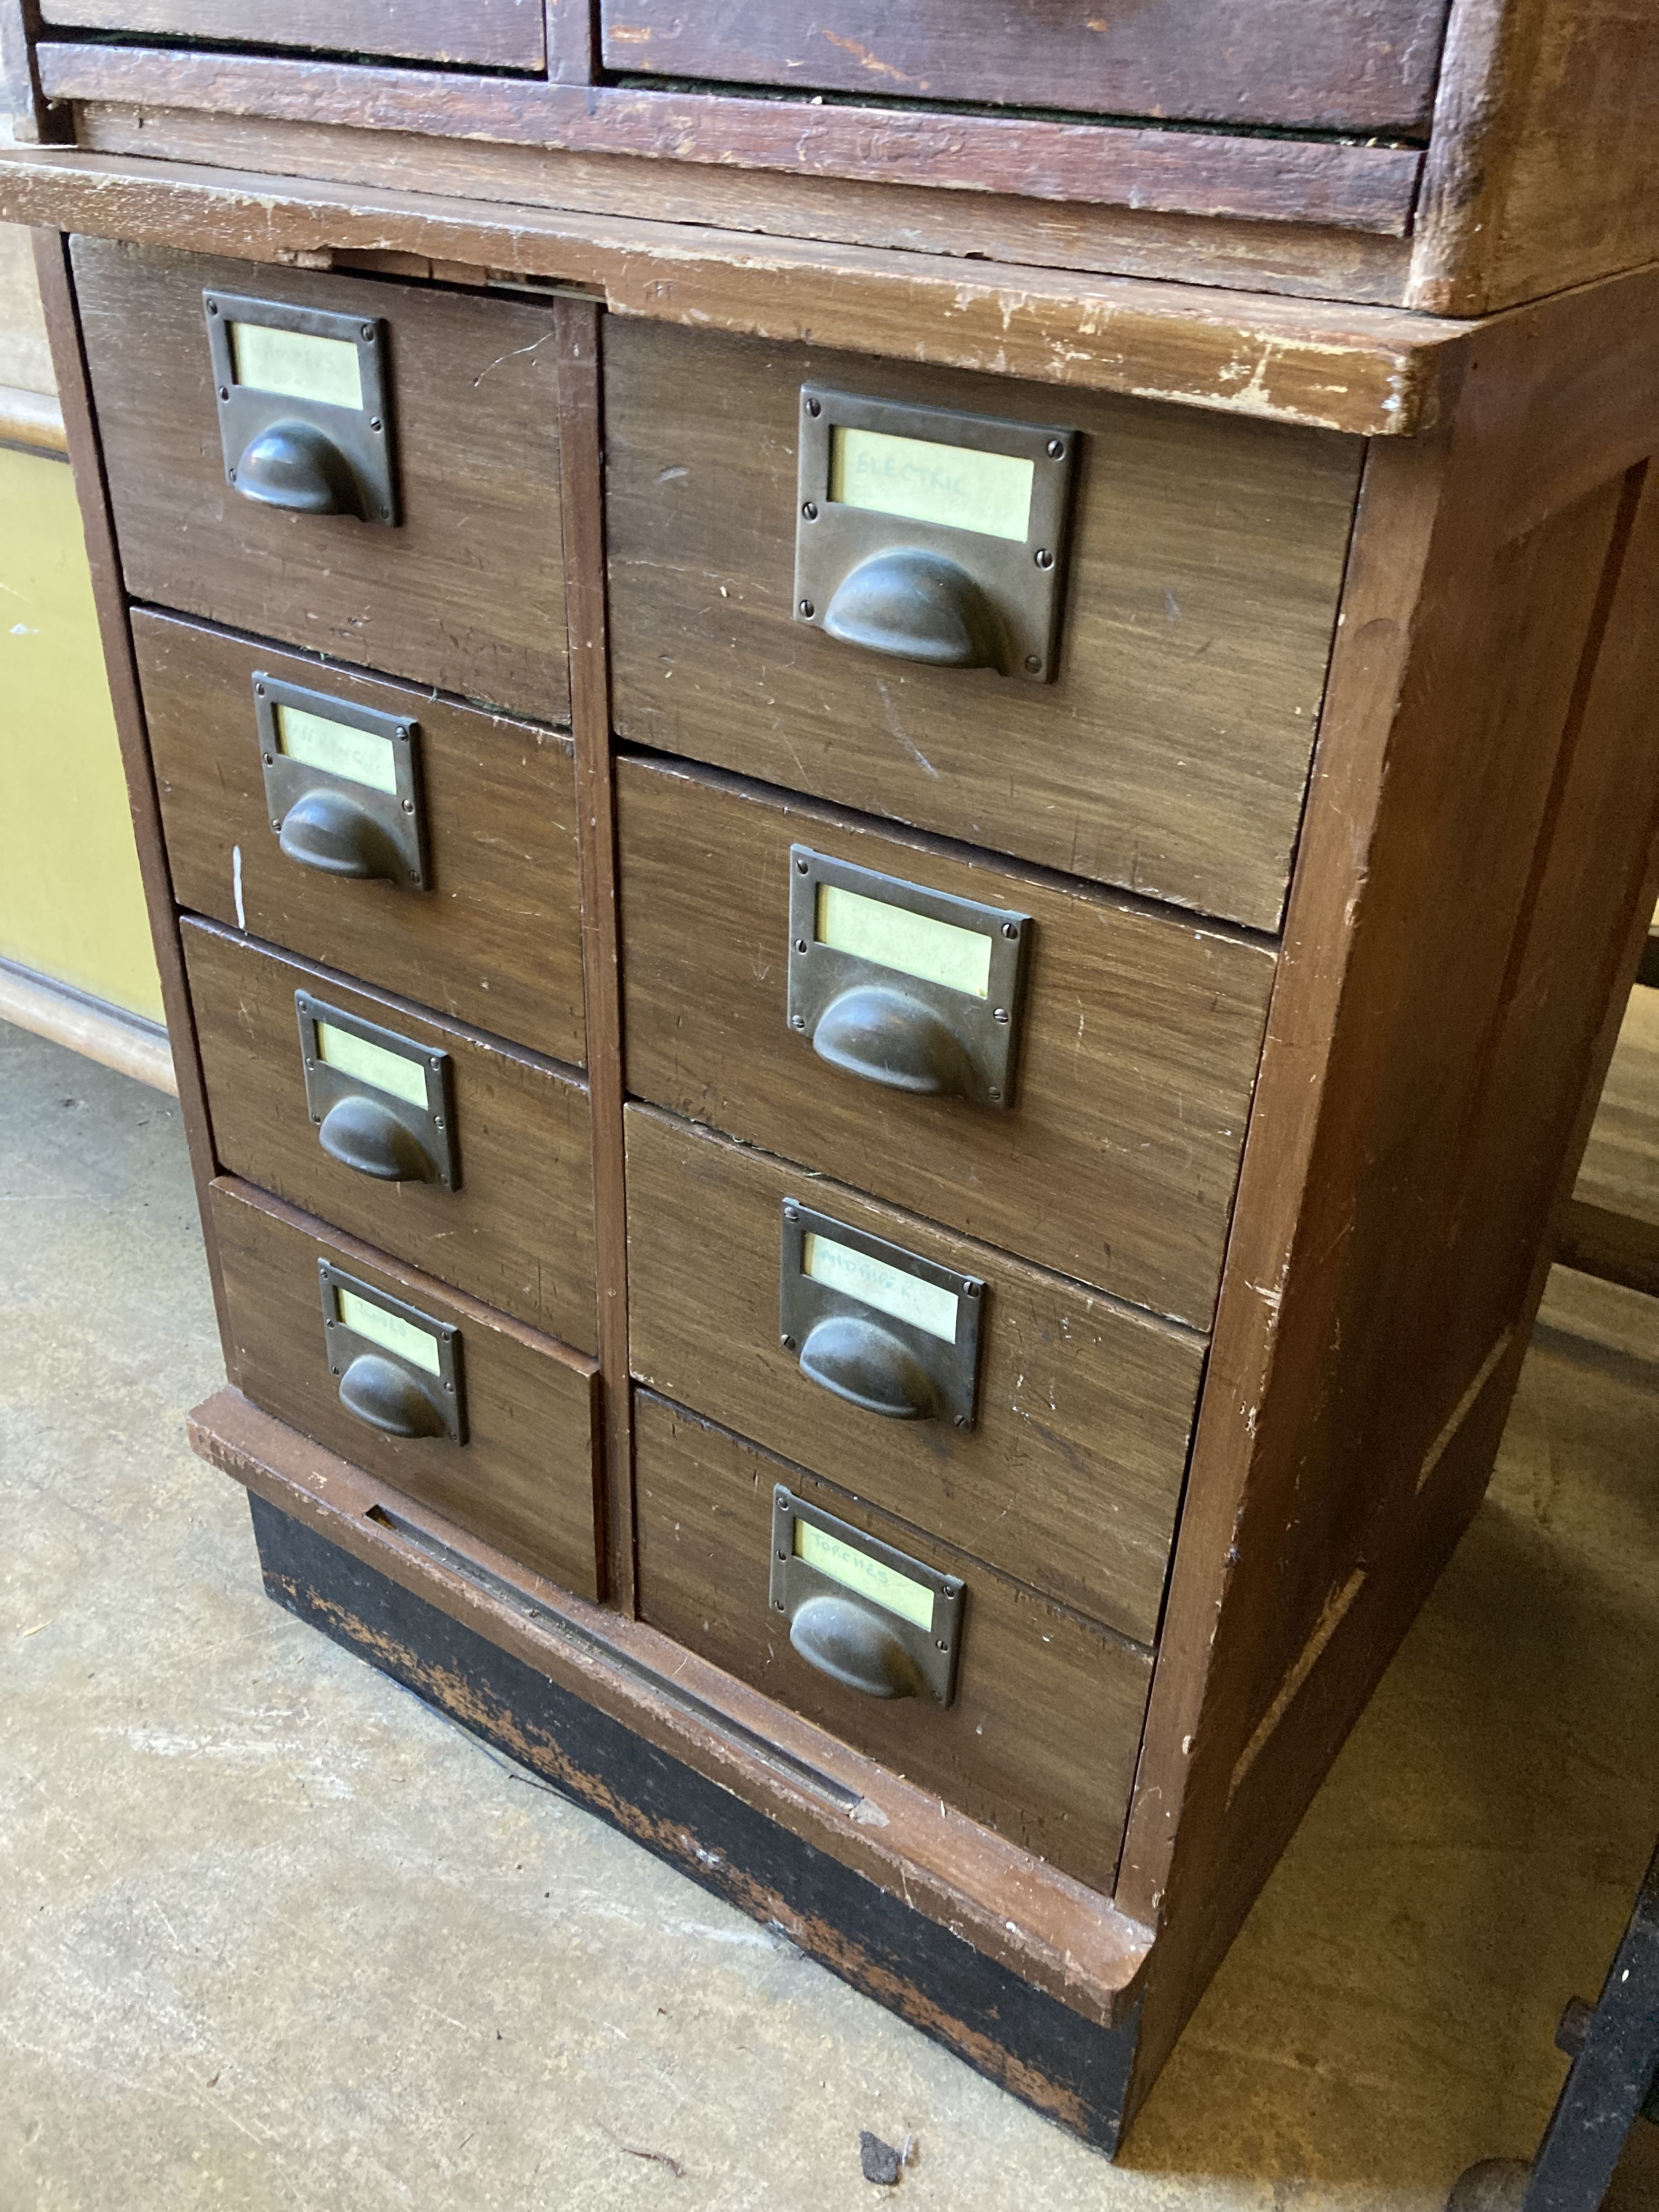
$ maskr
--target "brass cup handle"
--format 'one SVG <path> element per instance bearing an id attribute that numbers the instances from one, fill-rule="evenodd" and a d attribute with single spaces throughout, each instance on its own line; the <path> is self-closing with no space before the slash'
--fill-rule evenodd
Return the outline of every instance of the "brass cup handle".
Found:
<path id="1" fill-rule="evenodd" d="M 896 988 L 861 983 L 838 995 L 819 1018 L 811 1038 L 813 1049 L 827 1064 L 864 1080 L 913 1096 L 973 1097 L 970 1056 L 941 1012 Z"/>
<path id="2" fill-rule="evenodd" d="M 306 793 L 288 809 L 279 835 L 280 849 L 287 858 L 325 875 L 353 879 L 379 878 L 400 883 L 404 876 L 398 854 L 381 826 L 365 807 L 345 793 L 319 787 Z"/>
<path id="3" fill-rule="evenodd" d="M 322 430 L 302 420 L 284 419 L 268 425 L 253 438 L 241 453 L 234 476 L 238 491 L 252 501 L 290 513 L 317 515 L 358 514 L 360 507 L 354 476 L 347 457 Z"/>
<path id="4" fill-rule="evenodd" d="M 799 1350 L 799 1370 L 823 1389 L 865 1411 L 898 1420 L 935 1419 L 939 1407 L 933 1382 L 909 1347 L 891 1332 L 859 1316 L 842 1314 L 826 1316 L 811 1328 Z"/>
<path id="5" fill-rule="evenodd" d="M 875 1612 L 848 1597 L 821 1593 L 806 1600 L 796 1611 L 790 1625 L 790 1642 L 796 1651 L 815 1668 L 846 1687 L 876 1698 L 889 1700 L 918 1695 L 924 1685 L 915 1659 Z"/>
<path id="6" fill-rule="evenodd" d="M 326 1112 L 317 1131 L 324 1152 L 343 1166 L 378 1180 L 398 1182 L 433 1181 L 436 1175 L 435 1164 L 414 1133 L 387 1106 L 356 1092 L 342 1098 Z"/>
<path id="7" fill-rule="evenodd" d="M 353 1359 L 340 1379 L 338 1394 L 343 1407 L 357 1419 L 383 1433 L 398 1437 L 412 1439 L 445 1436 L 448 1431 L 442 1410 L 417 1378 L 391 1360 L 373 1353 L 362 1353 Z"/>
<path id="8" fill-rule="evenodd" d="M 1000 665 L 1000 627 L 994 608 L 973 578 L 957 563 L 938 554 L 910 547 L 883 550 L 863 560 L 841 580 L 824 613 L 823 628 L 831 637 L 869 650 L 936 667 L 967 669 Z"/>

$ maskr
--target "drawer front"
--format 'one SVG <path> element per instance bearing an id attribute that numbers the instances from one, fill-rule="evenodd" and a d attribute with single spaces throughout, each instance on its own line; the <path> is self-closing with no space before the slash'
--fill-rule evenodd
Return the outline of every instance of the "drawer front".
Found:
<path id="1" fill-rule="evenodd" d="M 546 60 L 542 0 L 471 0 L 462 9 L 447 0 L 287 0 L 280 10 L 253 3 L 253 0 L 46 0 L 40 13 L 45 25 L 249 45 L 376 55 L 507 70 L 541 70 Z"/>
<path id="2" fill-rule="evenodd" d="M 217 1157 L 222 1167 L 584 1352 L 597 1343 L 589 1115 L 586 1087 L 573 1075 L 199 921 L 185 921 L 182 933 Z M 398 1055 L 399 1040 L 447 1060 L 439 1076 L 447 1099 L 441 1132 L 422 1124 L 421 1103 L 398 1089 L 414 1063 Z M 308 1080 L 295 994 L 302 994 L 325 1024 L 323 1048 L 339 1072 Z M 332 1124 L 333 1109 L 360 1091 L 364 1103 Z M 412 1133 L 425 1157 L 409 1156 L 392 1123 Z M 437 1179 L 446 1150 L 453 1152 L 452 1187 Z M 364 1164 L 352 1165 L 323 1148 L 325 1140 Z M 364 1040 L 355 1032 L 366 1025 L 380 1036 Z"/>
<path id="3" fill-rule="evenodd" d="M 646 1621 L 1101 1892 L 1111 1891 L 1150 1681 L 1151 1656 L 1065 1612 L 949 1547 L 645 1392 L 635 1399 L 640 1610 Z M 840 1685 L 799 1655 L 769 1597 L 774 1492 L 780 1483 L 800 1501 L 963 1585 L 952 1698 L 946 1707 L 923 1693 L 884 1700 Z"/>
<path id="4" fill-rule="evenodd" d="M 222 1259 L 239 1388 L 256 1404 L 532 1569 L 589 1599 L 599 1598 L 596 1374 L 592 1362 L 285 1206 L 222 1181 L 211 1187 L 211 1218 Z M 396 1436 L 368 1423 L 340 1395 L 364 1340 L 331 1338 L 325 1326 L 323 1265 L 360 1309 L 385 1298 L 417 1337 L 424 1322 L 440 1336 L 453 1332 L 443 1352 L 457 1388 L 462 1435 Z M 331 1352 L 331 1341 L 353 1346 L 344 1358 Z"/>
<path id="5" fill-rule="evenodd" d="M 633 1093 L 1146 1306 L 1206 1328 L 1212 1311 L 1275 961 L 1267 951 L 1087 890 L 916 847 L 882 830 L 719 777 L 624 761 L 619 766 L 627 1063 Z M 793 878 L 802 862 L 816 883 L 822 854 L 890 880 L 892 897 L 921 890 L 1018 914 L 1026 963 L 1005 1030 L 1015 1054 L 1001 1103 L 976 1093 L 966 1063 L 933 1069 L 924 1057 L 936 1036 L 944 1059 L 960 1034 L 971 1050 L 984 1011 L 969 993 L 937 992 L 922 1006 L 913 977 L 933 951 L 906 941 L 903 910 L 883 906 L 880 883 L 857 892 L 881 939 L 890 916 L 909 973 L 867 958 L 851 964 L 791 928 Z M 864 1006 L 891 1009 L 901 1080 L 961 1081 L 970 1096 L 919 1096 L 871 1079 L 892 1066 L 870 1046 L 849 1054 L 845 1035 Z M 848 994 L 791 1026 L 791 971 L 800 993 L 828 960 Z"/>
<path id="6" fill-rule="evenodd" d="M 607 484 L 615 717 L 621 733 L 643 744 L 1264 929 L 1278 927 L 1318 715 L 1357 485 L 1358 441 L 1237 418 L 619 320 L 606 339 Z M 1074 438 L 1076 485 L 1060 586 L 1054 681 L 921 663 L 848 642 L 795 616 L 801 387 L 807 383 L 978 417 L 1063 426 Z"/>
<path id="7" fill-rule="evenodd" d="M 132 622 L 174 891 L 179 905 L 568 1063 L 586 1058 L 574 774 L 568 741 L 555 733 L 315 663 L 178 619 L 139 610 Z M 424 855 L 423 880 L 342 878 L 286 851 L 270 810 L 254 684 L 261 675 L 316 697 L 324 720 L 328 702 L 412 724 L 418 839 Z M 324 775 L 316 787 L 355 796 L 353 781 Z"/>
<path id="8" fill-rule="evenodd" d="M 1139 1316 L 1071 1283 L 814 1177 L 800 1169 L 635 1105 L 627 1109 L 631 1366 L 637 1380 L 1127 1634 L 1145 1641 L 1155 1634 L 1202 1363 L 1202 1340 Z M 983 1281 L 973 1426 L 958 1429 L 946 1411 L 932 1419 L 889 1418 L 848 1401 L 802 1370 L 806 1340 L 781 1343 L 781 1284 L 787 1199 L 920 1261 Z"/>
<path id="9" fill-rule="evenodd" d="M 962 7 L 959 0 L 909 0 L 897 9 L 878 0 L 838 0 L 830 9 L 793 3 L 757 8 L 743 0 L 686 8 L 681 0 L 601 0 L 605 64 L 617 71 L 890 97 L 908 102 L 960 101 L 1237 124 L 1273 124 L 1349 131 L 1426 131 L 1449 0 L 1378 0 L 1337 7 L 1315 0 L 1149 0 L 1110 12 L 1080 6 L 1015 11 Z"/>
<path id="10" fill-rule="evenodd" d="M 568 692 L 561 554 L 555 320 L 551 309 L 510 300 L 78 239 L 73 246 L 77 289 L 125 581 L 133 596 L 550 722 L 568 720 Z M 372 331 L 385 375 L 384 417 L 317 406 L 317 421 L 379 453 L 387 440 L 394 523 L 341 513 L 288 512 L 245 495 L 228 480 L 225 438 L 204 290 L 349 319 L 347 331 Z M 253 368 L 232 396 L 237 404 L 258 398 L 255 377 L 301 386 L 317 374 L 309 359 Z M 274 459 L 252 468 L 244 452 L 240 478 L 297 497 L 308 482 L 296 460 L 283 477 Z"/>

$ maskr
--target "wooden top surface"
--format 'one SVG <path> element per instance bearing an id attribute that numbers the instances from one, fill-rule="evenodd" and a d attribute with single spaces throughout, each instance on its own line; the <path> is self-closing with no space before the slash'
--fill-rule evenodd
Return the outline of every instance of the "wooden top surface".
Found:
<path id="1" fill-rule="evenodd" d="M 404 252 L 509 272 L 580 289 L 617 313 L 838 347 L 1375 436 L 1419 434 L 1442 418 L 1474 324 L 1403 311 L 957 259 L 939 255 L 771 239 L 693 226 L 323 183 L 58 148 L 0 148 L 0 220 L 267 261 L 334 253 Z"/>

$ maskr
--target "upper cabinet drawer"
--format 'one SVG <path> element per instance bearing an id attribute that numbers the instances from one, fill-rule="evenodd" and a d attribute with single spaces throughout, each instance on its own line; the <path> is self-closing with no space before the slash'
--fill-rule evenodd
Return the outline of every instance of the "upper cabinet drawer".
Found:
<path id="1" fill-rule="evenodd" d="M 1406 133 L 1426 131 L 1449 0 L 1144 0 L 1127 9 L 1054 4 L 1012 9 L 969 0 L 908 0 L 898 9 L 875 0 L 838 0 L 829 8 L 726 0 L 689 9 L 682 0 L 601 0 L 605 64 L 612 70 L 872 95 L 909 102 L 964 101 L 1133 116 Z"/>
<path id="2" fill-rule="evenodd" d="M 1255 927 L 1278 927 L 1320 708 L 1356 492 L 1359 441 L 1228 416 L 616 320 L 606 338 L 609 520 L 615 720 L 626 738 Z"/>
<path id="3" fill-rule="evenodd" d="M 486 70 L 539 71 L 546 62 L 543 0 L 471 0 L 459 9 L 449 0 L 288 0 L 281 9 L 253 4 L 255 0 L 44 0 L 40 15 L 46 26 L 207 40 L 216 44 L 251 45 L 390 57 L 408 60 L 458 64 Z"/>
<path id="4" fill-rule="evenodd" d="M 132 623 L 175 895 L 180 905 L 552 1057 L 577 1065 L 586 1060 L 574 771 L 568 738 L 143 609 Z"/>
<path id="5" fill-rule="evenodd" d="M 125 581 L 132 595 L 553 723 L 568 720 L 568 694 L 561 544 L 555 318 L 551 309 L 509 300 L 80 240 L 73 247 L 83 325 Z"/>

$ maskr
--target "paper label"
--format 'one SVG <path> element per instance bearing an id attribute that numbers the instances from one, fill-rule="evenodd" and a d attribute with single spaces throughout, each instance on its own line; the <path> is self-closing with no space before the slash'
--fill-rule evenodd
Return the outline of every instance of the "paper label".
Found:
<path id="1" fill-rule="evenodd" d="M 860 1595 L 923 1630 L 932 1630 L 934 1595 L 930 1589 L 902 1574 L 797 1515 L 794 1518 L 794 1554 L 830 1580 Z"/>
<path id="2" fill-rule="evenodd" d="M 832 501 L 908 520 L 946 526 L 1020 542 L 1027 537 L 1035 471 L 1032 459 L 837 425 L 831 432 L 830 495 Z"/>
<path id="3" fill-rule="evenodd" d="M 992 945 L 988 935 L 908 910 L 830 884 L 817 887 L 815 932 L 817 941 L 832 949 L 982 1000 L 988 995 Z"/>
<path id="4" fill-rule="evenodd" d="M 346 1075 L 423 1110 L 428 1106 L 424 1059 L 406 1056 L 362 1038 L 319 1018 L 314 1024 L 319 1060 Z"/>
<path id="5" fill-rule="evenodd" d="M 353 781 L 386 795 L 396 795 L 398 784 L 393 744 L 389 738 L 290 705 L 276 703 L 274 713 L 279 750 L 301 763 Z"/>
<path id="6" fill-rule="evenodd" d="M 442 1371 L 436 1334 L 337 1285 L 334 1291 L 338 1322 L 362 1338 L 401 1358 L 435 1376 Z"/>
<path id="7" fill-rule="evenodd" d="M 954 1346 L 957 1336 L 958 1299 L 954 1292 L 816 1232 L 808 1231 L 803 1240 L 803 1273 L 812 1280 L 851 1297 L 892 1317 L 904 1321 Z"/>
<path id="8" fill-rule="evenodd" d="M 276 395 L 295 398 L 361 411 L 364 404 L 357 346 L 349 341 L 250 322 L 230 322 L 228 331 L 234 371 L 238 385 Z"/>

